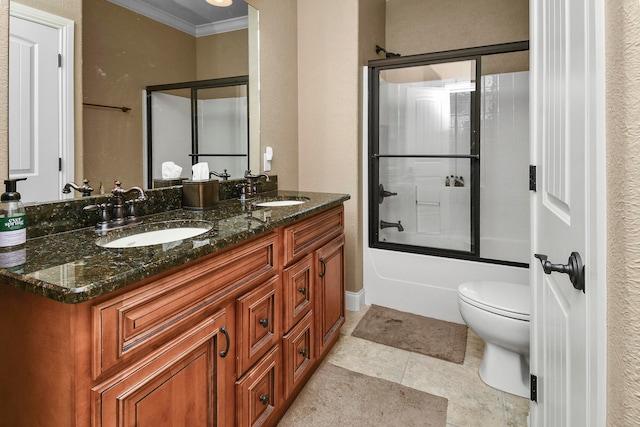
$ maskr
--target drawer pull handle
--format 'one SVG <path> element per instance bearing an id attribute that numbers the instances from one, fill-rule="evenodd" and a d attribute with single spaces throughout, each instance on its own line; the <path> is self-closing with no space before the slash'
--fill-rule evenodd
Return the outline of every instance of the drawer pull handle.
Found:
<path id="1" fill-rule="evenodd" d="M 322 271 L 319 274 L 320 277 L 324 277 L 326 273 L 326 263 L 324 260 L 324 258 L 320 258 L 319 261 L 322 267 Z"/>
<path id="2" fill-rule="evenodd" d="M 306 294 L 306 288 L 302 287 L 298 289 L 301 294 L 304 295 Z"/>
<path id="3" fill-rule="evenodd" d="M 306 349 L 302 349 L 298 352 L 304 357 L 306 357 L 307 352 Z"/>
<path id="4" fill-rule="evenodd" d="M 260 319 L 259 322 L 262 326 L 266 328 L 267 326 L 268 328 L 269 323 L 269 319 L 267 318 L 263 318 L 265 319 Z"/>
<path id="5" fill-rule="evenodd" d="M 261 395 L 260 395 L 259 399 L 260 401 L 263 405 L 267 405 L 269 401 L 269 395 L 265 394 Z"/>
<path id="6" fill-rule="evenodd" d="M 226 341 L 226 349 L 220 352 L 220 357 L 225 358 L 227 355 L 230 348 L 230 338 L 226 328 L 225 327 L 221 327 L 220 331 L 225 335 Z"/>

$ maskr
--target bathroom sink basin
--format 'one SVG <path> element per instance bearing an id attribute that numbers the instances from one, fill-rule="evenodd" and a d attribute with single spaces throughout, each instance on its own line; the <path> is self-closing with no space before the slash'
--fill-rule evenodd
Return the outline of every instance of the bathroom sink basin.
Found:
<path id="1" fill-rule="evenodd" d="M 205 221 L 170 221 L 159 223 L 143 224 L 127 229 L 123 229 L 112 232 L 108 235 L 99 239 L 96 243 L 99 246 L 107 248 L 124 248 L 141 247 L 172 242 L 194 237 L 207 232 L 212 229 L 212 224 Z"/>
<path id="2" fill-rule="evenodd" d="M 256 206 L 265 207 L 278 207 L 296 205 L 305 203 L 305 201 L 297 200 L 277 200 L 275 201 L 271 201 L 267 202 L 257 203 Z"/>
<path id="3" fill-rule="evenodd" d="M 265 201 L 260 202 L 256 203 L 256 206 L 261 207 L 279 207 L 297 205 L 302 204 L 309 200 L 308 198 L 304 197 L 278 197 L 277 199 Z"/>

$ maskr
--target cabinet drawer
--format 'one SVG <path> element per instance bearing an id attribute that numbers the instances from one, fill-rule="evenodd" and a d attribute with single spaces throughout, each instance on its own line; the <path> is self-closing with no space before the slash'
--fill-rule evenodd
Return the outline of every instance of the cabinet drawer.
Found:
<path id="1" fill-rule="evenodd" d="M 284 228 L 284 265 L 288 264 L 295 259 L 303 254 L 316 249 L 329 239 L 343 233 L 344 213 L 343 206 L 341 205 L 309 218 Z"/>
<path id="2" fill-rule="evenodd" d="M 259 426 L 265 423 L 273 424 L 271 419 L 280 405 L 280 372 L 281 360 L 280 347 L 276 346 L 265 355 L 260 362 L 236 383 L 236 401 L 237 407 L 236 422 L 239 427 L 250 427 Z"/>
<path id="3" fill-rule="evenodd" d="M 284 383 L 284 400 L 288 398 L 296 386 L 301 383 L 313 361 L 313 352 L 312 345 L 313 341 L 312 316 L 313 312 L 308 312 L 306 316 L 286 335 L 283 337 L 284 367 L 285 382 Z"/>
<path id="4" fill-rule="evenodd" d="M 233 362 L 219 355 L 225 340 L 222 330 L 225 319 L 224 310 L 204 321 L 177 338 L 171 341 L 132 366 L 92 389 L 91 403 L 93 426 L 127 426 L 150 425 L 154 426 L 173 425 L 205 426 L 220 425 L 229 417 L 233 416 L 216 396 L 226 393 L 228 389 L 221 373 L 225 370 L 221 364 Z"/>
<path id="5" fill-rule="evenodd" d="M 237 371 L 239 377 L 275 344 L 281 335 L 281 326 L 280 315 L 281 307 L 280 298 L 281 290 L 279 277 L 275 276 L 267 282 L 237 300 L 236 314 L 237 318 L 236 330 L 237 334 Z"/>
<path id="6" fill-rule="evenodd" d="M 312 255 L 307 255 L 299 261 L 287 268 L 283 272 L 284 306 L 284 331 L 288 331 L 308 313 L 312 306 L 313 302 L 313 287 L 312 274 L 311 270 L 313 261 Z"/>
<path id="7" fill-rule="evenodd" d="M 92 374 L 94 379 L 110 368 L 133 357 L 143 350 L 150 351 L 157 347 L 214 311 L 218 302 L 238 294 L 277 272 L 278 267 L 276 234 L 270 234 L 153 281 L 146 285 L 107 301 L 92 308 L 93 336 Z"/>

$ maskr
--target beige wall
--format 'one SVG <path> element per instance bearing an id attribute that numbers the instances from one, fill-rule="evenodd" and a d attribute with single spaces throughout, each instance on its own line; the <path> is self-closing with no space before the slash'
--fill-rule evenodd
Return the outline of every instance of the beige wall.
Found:
<path id="1" fill-rule="evenodd" d="M 360 253 L 355 248 L 361 248 L 358 227 L 360 223 L 359 158 L 359 99 L 358 0 L 328 0 L 321 2 L 312 2 L 301 0 L 298 4 L 298 113 L 299 120 L 298 137 L 299 189 L 306 191 L 348 193 L 353 198 L 345 203 L 346 266 L 346 284 L 348 292 L 361 289 L 362 262 Z"/>
<path id="2" fill-rule="evenodd" d="M 271 173 L 278 175 L 278 184 L 281 189 L 294 190 L 298 189 L 298 108 L 297 13 L 296 0 L 251 0 L 247 1 L 259 10 L 260 30 L 260 129 L 261 153 L 267 145 L 272 147 L 274 155 Z"/>
<path id="3" fill-rule="evenodd" d="M 640 425 L 640 264 L 640 171 L 640 116 L 638 105 L 640 93 L 640 4 L 634 0 L 624 0 L 617 2 L 605 2 L 607 105 L 607 182 L 616 184 L 607 186 L 608 198 L 608 251 L 607 267 L 608 321 L 607 424 L 611 426 L 625 426 Z"/>
<path id="4" fill-rule="evenodd" d="M 196 38 L 196 54 L 197 80 L 202 80 L 237 76 L 249 74 L 248 33 L 246 29 Z"/>
<path id="5" fill-rule="evenodd" d="M 89 107 L 83 108 L 84 134 L 84 176 L 75 177 L 79 180 L 86 177 L 96 189 L 102 181 L 107 191 L 118 178 L 126 188 L 134 185 L 143 186 L 142 116 L 143 108 L 142 91 L 146 86 L 196 80 L 196 39 L 192 36 L 117 6 L 105 0 L 85 0 L 83 15 L 84 32 L 83 64 L 84 102 L 129 107 L 131 111 L 124 113 L 120 111 Z"/>
<path id="6" fill-rule="evenodd" d="M 381 0 L 363 2 L 356 0 L 333 0 L 321 2 L 310 2 L 302 0 L 298 2 L 298 114 L 299 118 L 298 137 L 299 186 L 300 190 L 345 193 L 351 194 L 351 200 L 345 203 L 346 265 L 346 287 L 349 292 L 358 292 L 363 288 L 362 235 L 362 157 L 363 153 L 362 134 L 362 66 L 372 59 L 376 59 L 375 45 L 384 43 L 384 23 L 385 1 Z"/>
<path id="7" fill-rule="evenodd" d="M 404 55 L 408 55 L 518 41 L 529 40 L 529 0 L 484 0 L 480 1 L 458 0 L 388 0 L 386 8 L 386 50 Z"/>

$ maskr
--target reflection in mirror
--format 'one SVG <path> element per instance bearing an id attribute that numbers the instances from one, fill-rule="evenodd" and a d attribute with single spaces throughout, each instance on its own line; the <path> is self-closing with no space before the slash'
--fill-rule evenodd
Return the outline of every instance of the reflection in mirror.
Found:
<path id="1" fill-rule="evenodd" d="M 150 187 L 165 186 L 160 180 L 172 180 L 180 178 L 191 179 L 191 165 L 201 162 L 208 163 L 208 171 L 228 174 L 230 179 L 241 178 L 249 167 L 248 108 L 248 76 L 236 77 L 147 87 L 147 164 L 152 166 L 147 172 L 147 185 Z M 172 162 L 182 168 L 181 176 L 173 176 L 161 167 L 164 162 Z"/>
<path id="2" fill-rule="evenodd" d="M 71 4 L 69 11 L 53 6 L 49 0 L 28 0 L 29 6 L 44 10 L 56 10 L 74 21 L 76 28 L 82 28 L 82 39 L 76 43 L 75 58 L 75 112 L 72 116 L 71 129 L 75 118 L 75 158 L 68 162 L 63 158 L 62 165 L 71 169 L 74 181 L 81 183 L 84 178 L 90 179 L 90 185 L 97 189 L 103 184 L 108 193 L 114 180 L 119 179 L 126 186 L 147 186 L 147 177 L 143 169 L 144 159 L 144 116 L 145 102 L 143 91 L 148 85 L 222 78 L 249 74 L 252 81 L 256 78 L 253 73 L 258 70 L 258 12 L 244 2 L 236 1 L 233 7 L 243 7 L 249 16 L 244 18 L 244 28 L 224 29 L 231 20 L 201 26 L 216 29 L 207 36 L 199 27 L 191 33 L 171 26 L 115 4 L 119 2 L 126 6 L 135 4 L 126 0 L 83 0 L 76 6 Z M 259 158 L 259 108 L 256 84 L 251 94 L 250 135 L 252 151 L 250 156 L 252 169 L 260 169 L 252 164 Z M 127 111 L 102 108 L 83 104 L 94 104 L 131 108 Z M 208 5 L 203 1 L 193 8 L 226 9 Z M 250 53 L 249 43 L 254 46 Z M 58 198 L 63 196 L 60 190 Z"/>

